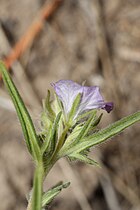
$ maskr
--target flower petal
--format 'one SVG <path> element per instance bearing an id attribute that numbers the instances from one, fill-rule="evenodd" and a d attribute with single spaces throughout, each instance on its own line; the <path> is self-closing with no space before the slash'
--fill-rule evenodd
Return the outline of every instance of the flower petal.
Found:
<path id="1" fill-rule="evenodd" d="M 81 101 L 79 106 L 77 110 L 75 118 L 80 114 L 81 114 L 86 111 L 94 109 L 98 109 L 100 108 L 105 110 L 109 113 L 113 108 L 113 103 L 111 102 L 104 102 L 103 98 L 100 93 L 99 87 L 95 86 L 90 87 L 86 86 L 82 86 L 70 80 L 61 80 L 57 82 L 52 84 L 52 85 L 54 88 L 57 95 L 62 102 L 64 109 L 65 113 L 67 114 L 69 113 L 71 109 L 75 99 L 78 94 L 81 93 Z"/>
<path id="2" fill-rule="evenodd" d="M 64 109 L 64 110 L 67 115 L 70 111 L 72 107 L 73 103 L 75 99 L 78 94 L 83 92 L 83 86 L 80 85 L 70 80 L 61 80 L 57 82 L 52 84 L 52 85 L 54 88 L 57 95 L 62 102 Z"/>
<path id="3" fill-rule="evenodd" d="M 111 102 L 104 102 L 103 98 L 100 93 L 99 87 L 95 86 L 89 87 L 85 86 L 83 89 L 83 93 L 82 98 L 78 111 L 77 115 L 78 115 L 88 110 L 97 109 L 99 108 L 104 109 L 109 113 L 113 108 L 113 103 Z"/>
<path id="4" fill-rule="evenodd" d="M 104 101 L 99 91 L 99 87 L 95 86 L 89 87 L 85 86 L 83 90 L 83 94 L 81 102 L 79 108 L 79 114 L 87 110 L 96 109 L 96 108 L 100 108 L 104 107 Z"/>

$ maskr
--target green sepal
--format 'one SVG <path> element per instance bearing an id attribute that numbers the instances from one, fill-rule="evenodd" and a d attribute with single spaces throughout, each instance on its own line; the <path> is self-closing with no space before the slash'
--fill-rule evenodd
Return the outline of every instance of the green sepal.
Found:
<path id="1" fill-rule="evenodd" d="M 38 144 L 40 148 L 41 148 L 44 142 L 44 140 L 46 137 L 46 132 L 44 135 L 43 132 L 42 132 L 38 134 Z"/>
<path id="2" fill-rule="evenodd" d="M 90 110 L 83 113 L 77 116 L 76 120 L 79 121 L 84 120 L 82 119 L 87 119 L 91 116 L 90 115 L 94 113 L 95 117 L 97 113 L 97 109 L 93 109 L 95 110 Z"/>
<path id="3" fill-rule="evenodd" d="M 76 138 L 74 142 L 74 144 L 77 144 L 81 139 L 85 137 L 89 130 L 92 124 L 95 119 L 95 115 L 94 110 L 92 114 L 91 112 L 91 115 L 88 120 L 87 120 L 85 124 L 81 130 L 79 134 Z"/>
<path id="4" fill-rule="evenodd" d="M 72 133 L 69 133 L 68 137 L 66 139 L 65 145 L 69 145 L 70 144 L 74 141 L 81 131 L 83 123 L 79 123 L 81 124 L 76 125 L 71 132 Z"/>
<path id="5" fill-rule="evenodd" d="M 43 208 L 49 205 L 53 200 L 61 191 L 63 189 L 67 188 L 70 184 L 70 182 L 64 182 L 66 183 L 61 182 L 55 186 L 43 194 L 42 201 L 42 208 Z"/>
<path id="6" fill-rule="evenodd" d="M 48 93 L 46 98 L 43 102 L 43 106 L 45 111 L 47 111 L 47 114 L 51 121 L 53 122 L 55 118 L 55 113 L 52 108 L 50 98 L 50 92 L 48 89 Z"/>
<path id="7" fill-rule="evenodd" d="M 2 74 L 3 80 L 5 84 L 13 102 L 17 112 L 22 128 L 23 132 L 26 142 L 27 147 L 29 151 L 33 157 L 35 161 L 39 162 L 41 159 L 41 152 L 38 143 L 37 135 L 32 121 L 30 116 L 19 93 L 14 83 L 8 73 L 3 63 L 1 61 L 0 63 L 0 71 Z"/>
<path id="8" fill-rule="evenodd" d="M 103 114 L 102 112 L 99 116 L 100 117 L 97 117 L 94 121 L 92 125 L 92 128 L 97 126 L 100 122 L 102 118 Z"/>
<path id="9" fill-rule="evenodd" d="M 61 101 L 57 95 L 58 94 L 54 93 L 55 98 L 54 103 L 54 107 L 55 113 L 57 113 L 61 111 L 63 111 L 63 115 L 64 113 L 64 111 L 63 106 Z"/>
<path id="10" fill-rule="evenodd" d="M 75 135 L 74 137 L 73 132 L 69 135 L 68 139 L 66 139 L 65 143 L 59 153 L 60 158 L 61 157 L 67 155 L 67 151 L 69 151 L 69 146 L 71 149 L 71 144 L 72 146 L 73 147 L 78 144 L 80 144 L 77 142 L 80 142 L 82 138 L 84 138 L 87 134 L 88 133 L 91 126 L 92 124 L 92 126 L 97 124 L 97 119 L 95 119 L 95 113 L 94 110 L 91 114 L 91 116 L 89 118 L 85 123 L 85 125 L 78 127 L 77 131 L 79 132 L 75 132 L 76 128 L 74 131 L 75 134 L 79 134 L 77 136 Z"/>
<path id="11" fill-rule="evenodd" d="M 44 152 L 46 152 L 50 154 L 48 155 L 52 155 L 49 153 L 53 153 L 54 150 L 56 146 L 57 135 L 59 124 L 60 119 L 62 114 L 61 110 L 57 115 L 52 126 L 53 127 L 49 129 L 49 133 L 50 131 L 48 138 L 47 138 L 42 146 L 41 150 L 43 155 Z"/>
<path id="12" fill-rule="evenodd" d="M 51 127 L 53 122 L 52 121 L 45 110 L 43 110 L 43 112 L 41 114 L 41 127 L 42 133 L 45 133 L 43 134 L 48 133 L 49 128 Z"/>
<path id="13" fill-rule="evenodd" d="M 105 140 L 109 139 L 114 136 L 120 133 L 125 129 L 135 123 L 139 121 L 140 121 L 140 111 L 133 114 L 123 118 L 120 120 L 110 125 L 106 128 L 103 129 L 96 133 L 87 137 L 82 138 L 80 142 L 76 145 L 75 146 L 71 145 L 71 148 L 70 146 L 66 152 L 68 156 L 69 155 L 73 153 L 80 153 L 85 150 L 101 143 L 107 141 Z"/>
<path id="14" fill-rule="evenodd" d="M 81 99 L 81 94 L 79 93 L 76 97 L 74 101 L 71 109 L 68 116 L 68 123 L 71 125 L 73 125 L 73 120 L 76 114 L 76 112 L 80 103 Z"/>
<path id="15" fill-rule="evenodd" d="M 96 118 L 93 122 L 88 132 L 88 136 L 96 132 L 96 128 L 97 126 L 100 122 L 103 115 L 103 114 L 102 112 L 99 116 L 99 117 Z"/>
<path id="16" fill-rule="evenodd" d="M 99 163 L 94 160 L 90 158 L 85 155 L 78 153 L 72 153 L 72 154 L 68 156 L 71 160 L 78 160 L 91 165 L 100 166 Z"/>

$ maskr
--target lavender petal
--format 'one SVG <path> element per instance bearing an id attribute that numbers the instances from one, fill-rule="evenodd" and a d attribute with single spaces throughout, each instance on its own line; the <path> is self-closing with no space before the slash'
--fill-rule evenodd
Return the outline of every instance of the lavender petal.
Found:
<path id="1" fill-rule="evenodd" d="M 78 94 L 83 92 L 83 86 L 80 85 L 70 80 L 61 80 L 57 82 L 52 84 L 52 85 L 54 88 L 57 95 L 62 102 L 64 109 L 64 110 L 67 115 L 70 111 L 72 107 L 73 103 L 75 99 Z"/>
<path id="2" fill-rule="evenodd" d="M 113 103 L 111 102 L 104 102 L 104 100 L 101 94 L 100 93 L 99 87 L 95 86 L 90 87 L 86 86 L 82 86 L 70 80 L 61 80 L 57 82 L 52 84 L 52 85 L 54 88 L 57 95 L 62 102 L 64 109 L 65 114 L 66 112 L 66 116 L 70 111 L 71 109 L 75 99 L 78 94 L 81 93 L 81 101 L 79 106 L 75 117 L 76 117 L 86 111 L 94 109 L 103 109 L 107 111 L 109 113 L 113 108 Z"/>

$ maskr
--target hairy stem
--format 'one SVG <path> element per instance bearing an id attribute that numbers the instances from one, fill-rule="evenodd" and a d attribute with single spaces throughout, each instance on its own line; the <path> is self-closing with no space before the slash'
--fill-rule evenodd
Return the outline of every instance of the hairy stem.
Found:
<path id="1" fill-rule="evenodd" d="M 43 167 L 42 162 L 41 162 L 37 165 L 34 175 L 33 190 L 32 189 L 31 197 L 28 204 L 27 210 L 41 210 L 42 205 L 42 201 L 43 185 L 44 170 Z"/>

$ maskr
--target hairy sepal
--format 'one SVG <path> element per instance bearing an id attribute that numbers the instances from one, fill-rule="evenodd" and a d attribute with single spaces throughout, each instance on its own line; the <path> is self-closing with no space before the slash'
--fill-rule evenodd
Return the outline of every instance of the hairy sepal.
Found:
<path id="1" fill-rule="evenodd" d="M 76 97 L 74 101 L 71 109 L 68 115 L 68 122 L 72 127 L 74 121 L 75 124 L 74 118 L 75 120 L 76 117 L 76 113 L 80 103 L 81 99 L 81 94 L 79 93 Z"/>
<path id="2" fill-rule="evenodd" d="M 71 135 L 70 133 L 68 140 L 67 138 L 64 145 L 65 146 L 61 149 L 63 150 L 64 148 L 68 148 L 71 144 L 75 145 L 78 144 L 79 141 L 84 137 L 85 137 L 89 130 L 95 118 L 95 114 L 94 110 L 92 114 L 91 112 L 91 115 L 87 121 L 86 121 L 84 125 L 80 126 L 78 130 L 77 131 L 79 132 L 75 132 L 75 136 L 74 137 L 73 133 L 73 131 Z M 73 139 L 71 137 L 72 134 Z M 76 135 L 77 133 L 77 137 Z"/>
<path id="3" fill-rule="evenodd" d="M 52 108 L 50 98 L 50 92 L 48 89 L 48 93 L 46 98 L 43 102 L 43 106 L 45 111 L 46 111 L 49 118 L 52 122 L 53 122 L 56 116 L 56 115 Z"/>
<path id="4" fill-rule="evenodd" d="M 82 125 L 81 123 L 81 125 L 77 125 L 73 131 L 68 137 L 65 142 L 62 148 L 59 153 L 59 155 L 60 157 L 65 156 L 71 153 L 69 153 L 69 148 L 74 147 L 77 145 L 79 145 L 79 143 L 89 132 L 90 129 L 91 131 L 91 127 L 95 129 L 95 128 L 100 120 L 99 119 L 101 118 L 101 114 L 96 120 L 94 109 L 93 112 L 90 113 L 91 115 L 87 121 Z"/>
<path id="5" fill-rule="evenodd" d="M 92 165 L 99 166 L 99 163 L 92 159 L 83 154 L 77 153 L 72 153 L 72 154 L 68 156 L 71 160 L 76 160 Z"/>
<path id="6" fill-rule="evenodd" d="M 50 128 L 49 133 L 48 139 L 45 140 L 43 146 L 42 144 L 42 148 L 41 150 L 43 155 L 44 152 L 49 153 L 50 156 L 54 151 L 56 146 L 57 140 L 57 135 L 58 131 L 59 123 L 62 113 L 63 112 L 59 112 L 56 117 L 52 126 L 52 128 Z"/>

